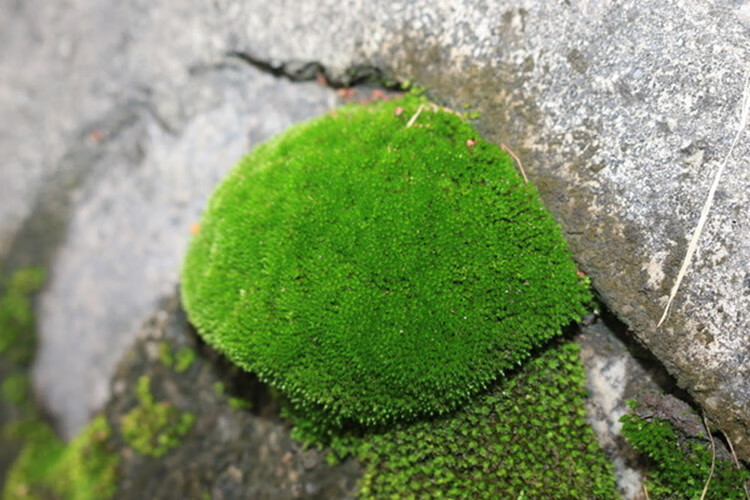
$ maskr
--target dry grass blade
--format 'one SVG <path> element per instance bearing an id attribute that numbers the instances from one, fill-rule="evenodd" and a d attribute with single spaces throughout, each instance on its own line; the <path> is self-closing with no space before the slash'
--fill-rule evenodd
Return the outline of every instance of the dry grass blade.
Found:
<path id="1" fill-rule="evenodd" d="M 712 457 L 710 470 L 708 478 L 707 478 L 701 495 L 700 500 L 705 500 L 709 485 L 713 475 L 715 466 L 716 452 L 715 443 L 707 422 L 705 416 L 703 416 L 703 421 L 705 428 L 707 434 L 710 441 L 712 453 Z"/>
<path id="2" fill-rule="evenodd" d="M 735 465 L 737 469 L 743 469 L 739 462 L 738 458 L 736 454 L 731 441 L 726 433 L 722 429 L 722 434 L 723 434 L 728 445 Z M 743 486 L 744 493 L 745 492 L 746 499 L 750 500 L 750 492 L 748 488 L 748 484 L 746 482 Z"/>
<path id="3" fill-rule="evenodd" d="M 420 104 L 420 105 L 415 113 L 410 119 L 407 124 L 406 127 L 410 127 L 414 124 L 421 113 L 424 107 L 424 104 Z"/>
<path id="4" fill-rule="evenodd" d="M 516 163 L 521 174 L 526 184 L 529 182 L 524 170 L 522 163 L 520 159 L 509 147 L 502 143 L 500 143 L 500 147 L 513 158 Z"/>
<path id="5" fill-rule="evenodd" d="M 747 124 L 750 113 L 750 70 L 745 81 L 743 93 L 743 97 L 740 110 L 740 117 L 738 130 L 730 147 L 723 161 L 720 165 L 715 175 L 706 200 L 703 206 L 698 224 L 690 240 L 688 247 L 687 252 L 670 293 L 662 315 L 656 327 L 659 328 L 665 320 L 667 316 L 672 303 L 696 251 L 698 242 L 708 217 L 720 179 Z"/>

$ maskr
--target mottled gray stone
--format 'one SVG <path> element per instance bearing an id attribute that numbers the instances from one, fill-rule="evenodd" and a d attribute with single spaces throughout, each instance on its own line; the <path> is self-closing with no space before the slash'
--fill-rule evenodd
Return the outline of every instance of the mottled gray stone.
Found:
<path id="1" fill-rule="evenodd" d="M 529 0 L 516 2 L 390 2 L 377 5 L 354 2 L 334 14 L 329 7 L 314 10 L 301 21 L 291 15 L 298 2 L 280 2 L 264 8 L 262 17 L 247 16 L 245 35 L 234 38 L 235 50 L 246 50 L 256 57 L 278 60 L 314 58 L 333 74 L 344 73 L 353 62 L 381 67 L 388 74 L 426 85 L 433 96 L 451 104 L 474 103 L 482 114 L 480 124 L 487 136 L 516 150 L 548 206 L 561 223 L 576 256 L 604 300 L 703 407 L 709 418 L 726 431 L 741 455 L 750 458 L 750 249 L 750 174 L 743 160 L 750 156 L 747 130 L 730 158 L 696 254 L 665 325 L 656 328 L 714 176 L 738 130 L 743 88 L 750 70 L 749 3 L 656 1 L 632 2 L 587 1 L 550 2 Z M 356 29 L 348 43 L 341 43 L 341 31 Z M 325 33 L 310 27 L 328 26 Z"/>
<path id="2" fill-rule="evenodd" d="M 141 114 L 139 135 L 125 154 L 103 156 L 95 165 L 76 197 L 66 239 L 52 261 L 50 281 L 40 297 L 39 316 L 40 343 L 35 363 L 34 380 L 47 405 L 60 418 L 65 435 L 72 435 L 108 397 L 108 375 L 132 340 L 144 317 L 152 311 L 158 299 L 173 289 L 190 234 L 191 224 L 196 223 L 213 187 L 250 147 L 302 119 L 318 115 L 334 104 L 332 91 L 315 84 L 296 85 L 278 81 L 243 65 L 216 70 L 193 79 L 184 91 L 192 96 L 193 116 L 181 123 L 179 135 L 172 133 L 145 111 Z"/>
<path id="3" fill-rule="evenodd" d="M 226 63 L 228 51 L 243 54 L 274 69 L 309 77 L 309 68 L 322 68 L 329 79 L 345 83 L 376 67 L 386 76 L 425 84 L 434 98 L 453 105 L 472 103 L 482 114 L 479 125 L 490 139 L 509 145 L 520 156 L 529 175 L 563 227 L 578 261 L 610 308 L 623 319 L 732 440 L 740 456 L 750 459 L 750 273 L 750 174 L 742 160 L 750 157 L 746 131 L 727 167 L 694 260 L 665 325 L 656 327 L 716 169 L 726 156 L 738 126 L 738 112 L 750 57 L 750 8 L 747 1 L 718 2 L 572 0 L 568 1 L 421 1 L 316 3 L 303 1 L 129 2 L 124 4 L 77 0 L 60 6 L 39 0 L 5 1 L 0 12 L 0 112 L 4 125 L 0 138 L 5 182 L 0 188 L 0 254 L 33 205 L 31 201 L 60 166 L 60 157 L 85 123 L 103 118 L 130 100 L 145 103 L 143 158 L 117 165 L 87 182 L 72 218 L 71 233 L 57 258 L 43 311 L 42 348 L 57 317 L 49 299 L 65 296 L 63 282 L 72 287 L 70 314 L 106 317 L 97 303 L 96 278 L 81 271 L 81 284 L 73 284 L 76 272 L 62 267 L 83 265 L 77 251 L 105 252 L 103 242 L 142 230 L 154 235 L 169 224 L 169 210 L 180 212 L 172 229 L 187 221 L 199 205 L 184 202 L 183 211 L 177 210 L 179 195 L 160 190 L 183 177 L 159 173 L 162 165 L 174 163 L 188 142 L 206 138 L 206 156 L 226 159 L 237 143 L 211 135 L 238 121 L 235 106 L 256 117 L 256 112 L 220 92 L 204 97 L 201 79 Z M 129 261 L 120 250 L 122 283 L 164 283 L 175 277 L 177 260 L 154 254 L 146 236 L 132 234 L 135 249 L 142 252 L 140 275 L 124 267 Z M 146 300 L 134 297 L 148 287 L 123 286 L 122 317 L 135 322 Z M 132 211 L 110 209 L 120 216 L 106 220 L 107 201 L 120 195 L 95 192 L 97 185 L 120 188 Z M 96 331 L 113 350 L 130 323 L 116 323 L 116 331 Z M 71 321 L 63 344 L 96 334 Z M 136 205 L 153 198 L 147 223 Z M 214 115 L 221 126 L 199 128 Z M 280 127 L 307 114 L 300 113 L 278 123 Z M 181 248 L 177 239 L 164 244 L 176 252 Z M 182 167 L 193 173 L 197 163 L 186 162 Z M 294 103 L 306 90 L 283 99 Z M 80 320 L 98 328 L 106 321 Z M 271 101 L 263 94 L 254 102 Z"/>

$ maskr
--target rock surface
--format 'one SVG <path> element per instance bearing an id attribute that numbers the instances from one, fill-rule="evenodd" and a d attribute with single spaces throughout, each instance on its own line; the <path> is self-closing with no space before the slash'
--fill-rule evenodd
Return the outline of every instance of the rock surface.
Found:
<path id="1" fill-rule="evenodd" d="M 154 118 L 147 108 L 140 109 L 126 128 L 114 131 L 121 146 L 97 158 L 88 168 L 89 172 L 73 205 L 67 235 L 53 261 L 51 278 L 39 301 L 41 343 L 35 365 L 35 382 L 52 410 L 61 416 L 66 435 L 72 435 L 107 398 L 107 377 L 124 351 L 133 341 L 133 333 L 158 300 L 177 283 L 182 258 L 190 236 L 190 228 L 197 220 L 214 186 L 242 155 L 254 145 L 295 122 L 324 112 L 333 104 L 334 92 L 313 83 L 302 85 L 280 82 L 243 64 L 214 70 L 192 79 L 175 98 L 189 101 L 196 115 L 186 119 L 179 134 L 172 134 Z"/>
<path id="2" fill-rule="evenodd" d="M 521 158 L 532 181 L 536 182 L 549 208 L 556 214 L 582 267 L 608 306 L 624 320 L 704 409 L 709 418 L 727 432 L 741 457 L 750 458 L 750 280 L 747 265 L 750 260 L 750 174 L 742 159 L 750 157 L 747 129 L 740 130 L 742 100 L 750 73 L 750 27 L 747 2 L 690 4 L 649 0 L 645 2 L 572 1 L 568 2 L 390 2 L 386 5 L 366 5 L 355 2 L 336 16 L 319 8 L 299 24 L 284 13 L 293 10 L 295 2 L 278 3 L 264 10 L 264 17 L 247 16 L 251 27 L 265 21 L 271 30 L 249 29 L 234 50 L 251 52 L 255 58 L 283 61 L 314 58 L 336 75 L 357 64 L 375 65 L 390 74 L 428 86 L 432 94 L 454 105 L 473 102 L 482 114 L 480 123 L 488 137 L 511 147 Z M 713 179 L 723 161 L 727 165 L 696 254 L 665 324 L 657 327 Z M 335 27 L 323 33 L 311 28 L 335 17 Z M 340 34 L 355 27 L 357 37 L 342 45 Z M 740 140 L 730 156 L 731 143 L 737 136 Z M 281 40 L 278 32 L 296 34 Z"/>
<path id="3" fill-rule="evenodd" d="M 103 400 L 102 383 L 90 391 L 82 378 L 104 379 L 157 295 L 174 282 L 188 227 L 213 184 L 243 150 L 291 122 L 318 113 L 333 103 L 331 91 L 315 86 L 289 88 L 274 102 L 271 79 L 238 65 L 236 54 L 268 71 L 310 78 L 322 70 L 330 80 L 344 83 L 377 73 L 427 86 L 432 96 L 453 105 L 472 104 L 481 114 L 480 125 L 489 138 L 513 148 L 562 225 L 578 261 L 610 308 L 623 319 L 731 439 L 739 455 L 750 460 L 750 273 L 750 174 L 741 160 L 750 156 L 746 129 L 730 158 L 729 150 L 740 126 L 742 93 L 750 70 L 750 19 L 748 2 L 610 1 L 396 2 L 350 2 L 318 5 L 298 0 L 271 2 L 133 2 L 122 4 L 77 0 L 63 6 L 34 0 L 6 3 L 0 11 L 0 113 L 6 126 L 0 137 L 5 182 L 0 189 L 0 251 L 18 255 L 23 238 L 12 238 L 24 218 L 33 221 L 41 206 L 71 228 L 58 254 L 43 254 L 53 271 L 41 308 L 42 341 L 36 379 L 51 405 L 71 432 L 87 416 L 65 407 L 63 387 L 76 386 L 78 397 L 93 395 L 88 404 Z M 727 163 L 696 254 L 665 324 L 656 328 L 718 166 Z M 68 368 L 74 358 L 77 365 L 93 367 L 90 376 Z M 112 280 L 106 288 L 99 280 L 107 266 Z M 63 179 L 70 190 L 53 189 Z"/>
<path id="4" fill-rule="evenodd" d="M 279 408 L 266 387 L 250 374 L 238 373 L 229 362 L 202 343 L 188 324 L 175 295 L 171 293 L 139 331 L 137 340 L 118 367 L 112 382 L 114 391 L 104 413 L 114 432 L 112 452 L 122 456 L 117 499 L 169 499 L 204 498 L 221 499 L 256 498 L 281 499 L 304 498 L 352 498 L 361 470 L 357 462 L 350 459 L 333 466 L 327 465 L 324 454 L 314 449 L 303 450 L 289 435 L 289 428 L 279 417 Z M 181 411 L 192 413 L 196 419 L 191 429 L 179 443 L 162 458 L 145 457 L 128 446 L 120 432 L 123 417 L 138 404 L 133 389 L 142 376 L 149 377 L 150 389 L 159 404 L 166 402 Z M 184 348 L 199 352 L 185 370 L 164 363 L 166 353 L 173 357 Z M 237 404 L 233 393 L 244 396 L 252 394 L 254 399 Z"/>

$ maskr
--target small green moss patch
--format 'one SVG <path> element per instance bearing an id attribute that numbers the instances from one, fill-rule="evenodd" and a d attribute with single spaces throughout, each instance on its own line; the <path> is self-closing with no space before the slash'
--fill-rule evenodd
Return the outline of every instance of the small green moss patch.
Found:
<path id="1" fill-rule="evenodd" d="M 195 419 L 193 413 L 181 412 L 168 402 L 155 402 L 154 397 L 150 390 L 150 377 L 141 375 L 136 388 L 136 394 L 140 404 L 123 417 L 121 430 L 124 439 L 131 447 L 143 455 L 157 458 L 162 456 L 172 449 L 179 445 L 182 439 L 191 429 Z"/>
<path id="2" fill-rule="evenodd" d="M 98 416 L 68 445 L 63 444 L 48 425 L 37 421 L 24 426 L 25 447 L 8 473 L 2 499 L 8 500 L 60 498 L 70 500 L 106 500 L 115 495 L 120 457 L 114 453 L 110 440 L 111 430 L 104 416 Z"/>
<path id="3" fill-rule="evenodd" d="M 196 354 L 194 350 L 186 346 L 182 347 L 174 354 L 168 342 L 162 341 L 159 345 L 159 360 L 166 366 L 174 369 L 177 373 L 181 373 L 190 368 L 196 357 Z"/>
<path id="4" fill-rule="evenodd" d="M 693 499 L 700 499 L 711 469 L 712 454 L 705 440 L 679 439 L 671 423 L 657 418 L 647 420 L 631 412 L 622 417 L 622 432 L 635 449 L 647 456 L 650 467 L 647 474 L 646 486 L 650 498 L 655 500 L 676 498 Z M 750 471 L 737 469 L 731 461 L 717 459 L 705 498 L 712 500 L 742 500 L 746 498 L 744 487 L 750 479 Z"/>
<path id="5" fill-rule="evenodd" d="M 18 373 L 8 375 L 0 385 L 0 396 L 6 401 L 14 405 L 21 406 L 28 402 L 30 393 L 30 385 L 28 376 Z"/>
<path id="6" fill-rule="evenodd" d="M 32 307 L 32 296 L 44 283 L 45 273 L 42 269 L 34 268 L 25 268 L 16 271 L 5 284 L 5 291 L 0 300 L 0 353 L 8 363 L 24 365 L 30 362 L 35 346 L 35 336 L 34 313 Z"/>
<path id="7" fill-rule="evenodd" d="M 466 120 L 413 95 L 399 100 L 339 108 L 327 116 L 297 126 L 257 148 L 236 167 L 214 193 L 189 250 L 183 270 L 182 294 L 187 313 L 204 338 L 235 362 L 283 391 L 296 405 L 313 407 L 338 419 L 375 424 L 449 412 L 492 383 L 502 373 L 517 366 L 534 349 L 559 333 L 562 326 L 580 318 L 590 297 L 586 283 L 579 276 L 556 223 L 542 205 L 533 186 L 522 181 L 506 153 L 484 140 Z"/>

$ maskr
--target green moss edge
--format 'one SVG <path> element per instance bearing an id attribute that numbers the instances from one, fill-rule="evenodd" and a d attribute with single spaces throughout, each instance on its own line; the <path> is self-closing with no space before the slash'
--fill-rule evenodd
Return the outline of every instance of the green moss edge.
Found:
<path id="1" fill-rule="evenodd" d="M 329 444 L 328 464 L 334 464 L 348 456 L 355 456 L 363 463 L 364 471 L 358 494 L 360 499 L 399 498 L 588 498 L 609 499 L 618 497 L 613 466 L 601 449 L 587 418 L 585 406 L 585 373 L 579 358 L 579 345 L 570 341 L 556 341 L 526 363 L 513 376 L 501 381 L 461 409 L 449 415 L 376 429 L 321 429 L 318 422 L 292 412 L 293 435 L 308 445 Z"/>
<path id="2" fill-rule="evenodd" d="M 259 147 L 238 165 L 214 193 L 201 225 L 200 231 L 192 243 L 183 269 L 182 292 L 183 303 L 190 319 L 207 341 L 244 369 L 257 373 L 261 379 L 280 389 L 298 405 L 305 406 L 339 421 L 353 419 L 369 425 L 408 420 L 412 418 L 446 413 L 458 407 L 490 384 L 505 371 L 521 363 L 533 348 L 559 333 L 567 322 L 579 320 L 585 312 L 591 298 L 586 280 L 579 278 L 556 223 L 544 209 L 533 186 L 524 184 L 507 154 L 479 137 L 473 127 L 453 113 L 428 103 L 425 99 L 412 95 L 396 101 L 364 107 L 345 106 L 326 116 L 293 127 Z M 387 330 L 375 337 L 364 331 L 349 331 L 352 337 L 345 341 L 342 333 L 332 328 L 324 334 L 312 333 L 311 341 L 296 345 L 294 340 L 308 334 L 307 326 L 285 337 L 282 345 L 271 341 L 279 335 L 261 336 L 270 322 L 260 317 L 266 313 L 262 305 L 275 299 L 261 297 L 264 288 L 254 282 L 243 286 L 241 276 L 257 276 L 260 282 L 265 274 L 239 270 L 237 262 L 262 262 L 266 259 L 239 259 L 248 250 L 244 248 L 231 254 L 232 264 L 214 261 L 215 248 L 230 247 L 230 236 L 238 231 L 228 231 L 229 237 L 218 231 L 222 224 L 234 218 L 244 221 L 262 219 L 244 213 L 243 202 L 248 197 L 247 193 L 237 194 L 237 187 L 259 185 L 256 178 L 252 183 L 244 181 L 251 176 L 265 176 L 277 171 L 277 165 L 291 159 L 324 154 L 327 162 L 332 163 L 330 153 L 340 146 L 346 154 L 354 154 L 356 149 L 351 147 L 353 136 L 329 148 L 340 134 L 336 128 L 328 129 L 337 119 L 346 123 L 347 133 L 356 130 L 360 139 L 372 130 L 378 154 L 383 155 L 384 174 L 389 176 L 389 169 L 403 161 L 421 161 L 429 157 L 431 144 L 435 144 L 436 138 L 451 143 L 450 155 L 443 157 L 446 167 L 429 167 L 424 176 L 424 186 L 438 181 L 440 188 L 435 192 L 445 192 L 446 199 L 472 199 L 468 206 L 478 209 L 478 198 L 466 193 L 480 190 L 487 199 L 499 200 L 506 196 L 515 202 L 495 203 L 509 214 L 488 212 L 489 205 L 482 205 L 488 226 L 475 234 L 493 235 L 497 229 L 507 223 L 508 234 L 524 234 L 519 242 L 531 238 L 541 249 L 537 253 L 548 257 L 538 262 L 527 255 L 522 259 L 504 243 L 496 251 L 501 254 L 501 263 L 496 258 L 488 265 L 502 278 L 482 289 L 485 294 L 505 292 L 507 298 L 528 292 L 533 300 L 512 299 L 495 308 L 482 306 L 471 309 L 478 294 L 467 298 L 459 293 L 449 298 L 439 297 L 441 307 L 430 309 L 431 313 L 441 312 L 437 323 L 453 325 L 447 331 L 463 340 L 450 345 L 466 345 L 465 349 L 447 348 L 430 333 L 435 325 L 428 327 L 414 326 L 406 320 L 412 313 L 395 308 L 383 307 L 393 315 L 387 319 L 396 326 L 404 326 L 409 335 L 416 336 L 420 333 L 436 346 L 430 357 L 446 361 L 445 371 L 436 375 L 436 367 L 444 364 L 419 355 L 424 351 L 405 347 L 403 357 L 414 362 L 386 362 L 381 354 L 385 349 L 393 353 L 393 346 L 384 344 L 394 334 Z M 333 296 L 341 296 L 343 301 L 358 302 L 337 288 L 346 289 L 341 280 L 323 285 L 316 281 L 314 288 L 327 291 L 317 294 L 326 299 L 319 305 L 309 297 L 303 302 L 311 304 L 300 316 L 314 328 L 325 323 L 316 315 L 324 315 L 329 307 L 338 307 L 336 301 L 328 302 L 327 289 L 335 290 Z M 475 322 L 488 315 L 482 325 L 461 326 L 447 312 L 454 301 L 471 310 L 470 319 Z M 279 305 L 280 312 L 269 315 L 286 325 L 294 325 L 298 320 L 295 316 L 297 309 L 290 308 L 288 312 Z M 469 259 L 456 261 L 466 270 L 468 284 L 484 273 Z M 491 329 L 488 325 L 497 330 L 482 339 L 482 349 L 466 339 L 472 333 Z M 363 285 L 358 301 L 365 302 L 363 298 L 373 293 L 385 298 L 390 292 L 380 292 L 377 285 Z M 479 173 L 462 181 L 463 170 L 457 166 L 472 162 Z M 390 158 L 390 152 L 411 147 L 413 156 Z M 439 172 L 446 168 L 456 162 L 456 179 L 445 173 L 436 181 Z M 469 371 L 457 359 L 462 356 L 470 358 L 475 368 Z M 405 292 L 399 289 L 399 278 L 395 276 L 394 296 L 408 292 L 410 285 L 405 285 Z M 541 268 L 544 272 L 546 285 L 535 288 Z M 296 286 L 284 270 L 282 277 L 290 290 Z M 407 123 L 410 116 L 419 118 L 418 124 L 411 129 Z M 378 269 L 378 273 L 395 266 L 375 265 L 366 268 Z M 314 180 L 304 177 L 305 182 L 317 182 L 322 177 L 326 180 L 335 177 L 332 173 Z M 245 309 L 255 311 L 256 304 L 263 314 L 240 314 Z M 277 206 L 271 201 L 264 204 L 244 204 L 253 207 Z M 393 189 L 401 189 L 399 173 L 395 171 L 396 180 Z M 460 247 L 456 245 L 442 245 L 439 250 L 448 254 L 447 249 Z M 379 185 L 375 180 L 373 189 L 389 188 L 390 184 Z M 267 190 L 260 194 L 254 192 L 253 196 L 275 196 Z M 342 320 L 345 330 L 353 328 L 351 322 Z M 296 190 L 310 193 L 310 187 L 300 186 Z M 387 275 L 384 287 L 389 290 L 391 276 Z M 353 227 L 347 223 L 335 224 L 337 228 Z M 244 331 L 253 331 L 253 337 L 242 337 Z M 447 146 L 441 142 L 435 151 L 443 151 Z M 405 186 L 412 182 L 412 177 L 406 176 Z M 388 238 L 375 240 L 381 246 Z M 321 366 L 330 367 L 330 372 L 321 371 Z M 318 140 L 323 143 L 326 151 L 321 151 Z M 342 163 L 356 165 L 357 159 Z M 529 309 L 527 315 L 518 312 L 524 308 Z M 283 198 L 278 206 L 291 202 Z M 289 292 L 285 297 L 300 298 Z M 483 166 L 485 160 L 491 164 L 492 168 Z M 315 139 L 314 134 L 323 134 L 323 138 Z M 239 210 L 244 216 L 231 215 Z M 321 345 L 318 351 L 310 347 L 315 345 Z M 518 217 L 524 224 L 518 224 L 514 217 Z M 401 252 L 410 245 L 400 245 Z M 455 259 L 463 253 L 450 254 Z M 491 186 L 493 191 L 489 194 L 489 189 L 480 186 Z M 240 238 L 244 245 L 251 240 Z M 409 169 L 415 169 L 417 164 L 411 163 Z M 509 265 L 514 260 L 523 264 Z M 369 277 L 356 277 L 366 282 Z M 290 167 L 289 171 L 296 175 L 297 171 Z M 366 376 L 366 383 L 357 381 Z M 432 290 L 446 289 L 442 285 Z M 370 175 L 365 168 L 362 175 Z M 360 370 L 353 376 L 352 369 Z M 272 241 L 279 235 L 270 235 Z M 380 224 L 380 228 L 393 226 Z M 506 241 L 500 237 L 493 241 Z M 309 224 L 297 229 L 314 226 Z M 416 282 L 414 289 L 421 289 Z M 268 227 L 280 227 L 269 223 Z M 429 285 L 437 284 L 428 280 Z"/>

